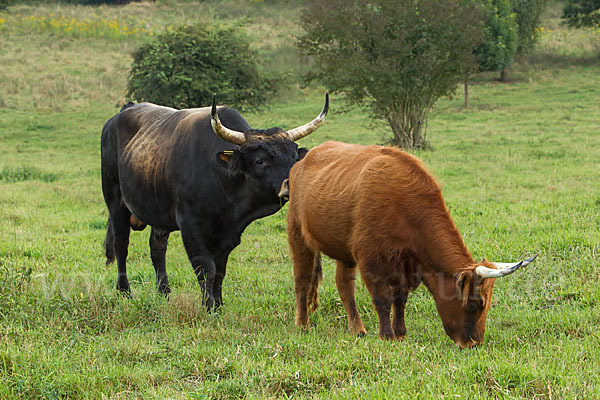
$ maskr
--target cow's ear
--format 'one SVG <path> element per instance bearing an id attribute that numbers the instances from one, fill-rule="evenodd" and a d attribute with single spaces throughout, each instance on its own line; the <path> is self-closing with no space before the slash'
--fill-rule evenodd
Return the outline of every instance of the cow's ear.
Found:
<path id="1" fill-rule="evenodd" d="M 306 148 L 299 148 L 298 151 L 298 160 L 302 160 L 308 152 L 310 150 Z"/>
<path id="2" fill-rule="evenodd" d="M 459 296 L 462 302 L 464 306 L 468 301 L 471 290 L 471 286 L 473 283 L 473 275 L 471 271 L 464 271 L 458 275 L 457 280 L 457 288 L 459 292 Z"/>

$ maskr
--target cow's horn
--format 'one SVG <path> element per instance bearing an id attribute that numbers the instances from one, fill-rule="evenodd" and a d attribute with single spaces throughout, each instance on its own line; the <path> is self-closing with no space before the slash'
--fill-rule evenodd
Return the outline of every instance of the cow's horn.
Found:
<path id="1" fill-rule="evenodd" d="M 313 132 L 320 127 L 324 120 L 328 112 L 329 104 L 329 94 L 330 93 L 326 92 L 325 100 L 325 104 L 320 114 L 312 121 L 306 124 L 296 128 L 287 131 L 288 137 L 290 140 L 295 141 L 300 139 L 308 135 Z"/>
<path id="2" fill-rule="evenodd" d="M 532 257 L 528 259 L 515 264 L 511 263 L 494 263 L 497 267 L 497 269 L 494 269 L 483 266 L 477 266 L 475 270 L 476 274 L 482 278 L 497 278 L 505 276 L 511 274 L 517 270 L 523 267 L 528 265 L 535 260 L 538 254 L 537 254 Z"/>
<path id="3" fill-rule="evenodd" d="M 216 100 L 216 94 L 213 94 L 211 116 L 211 123 L 213 130 L 218 136 L 227 141 L 239 145 L 243 145 L 245 142 L 245 136 L 243 132 L 232 130 L 226 127 L 221 123 L 217 113 Z"/>

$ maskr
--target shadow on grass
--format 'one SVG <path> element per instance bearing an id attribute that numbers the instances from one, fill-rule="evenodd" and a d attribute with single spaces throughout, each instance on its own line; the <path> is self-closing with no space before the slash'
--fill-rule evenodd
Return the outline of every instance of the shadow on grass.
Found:
<path id="1" fill-rule="evenodd" d="M 531 54 L 526 58 L 518 61 L 522 66 L 535 68 L 538 69 L 562 69 L 576 66 L 587 67 L 600 66 L 600 52 L 596 54 L 571 55 L 559 54 L 547 51 L 541 51 Z"/>

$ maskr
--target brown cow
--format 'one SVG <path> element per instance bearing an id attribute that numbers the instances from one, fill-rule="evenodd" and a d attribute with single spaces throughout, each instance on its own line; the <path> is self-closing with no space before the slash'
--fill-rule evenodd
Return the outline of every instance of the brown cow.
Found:
<path id="1" fill-rule="evenodd" d="M 341 299 L 347 311 L 349 332 L 360 335 L 366 332 L 356 306 L 355 295 L 355 275 L 357 266 L 379 316 L 379 335 L 385 339 L 405 338 L 404 310 L 409 292 L 423 282 L 433 296 L 446 333 L 458 346 L 467 347 L 482 343 L 495 278 L 507 275 L 532 262 L 534 258 L 515 264 L 494 263 L 487 261 L 475 262 L 466 247 L 445 206 L 439 185 L 418 159 L 398 149 L 378 146 L 363 146 L 334 142 L 327 142 L 313 149 L 291 169 L 289 181 L 283 184 L 280 196 L 290 195 L 287 232 L 294 264 L 295 286 L 297 306 L 295 325 L 309 328 L 308 308 L 315 309 L 317 304 L 317 288 L 321 276 L 320 257 L 321 252 L 337 261 L 336 282 Z M 390 323 L 390 312 L 393 306 L 393 323 Z"/>

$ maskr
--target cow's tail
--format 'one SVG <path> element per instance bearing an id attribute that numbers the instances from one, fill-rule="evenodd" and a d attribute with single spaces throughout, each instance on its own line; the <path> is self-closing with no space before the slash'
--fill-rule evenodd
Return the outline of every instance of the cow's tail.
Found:
<path id="1" fill-rule="evenodd" d="M 121 112 L 135 105 L 135 103 L 130 101 L 121 108 L 120 111 Z"/>
<path id="2" fill-rule="evenodd" d="M 106 257 L 107 259 L 106 264 L 107 266 L 114 262 L 115 258 L 114 243 L 114 236 L 113 229 L 111 221 L 109 216 L 107 223 L 107 228 L 106 237 L 104 242 Z"/>
<path id="3" fill-rule="evenodd" d="M 308 295 L 308 308 L 311 315 L 317 309 L 318 305 L 318 288 L 319 284 L 322 280 L 322 267 L 321 256 L 319 252 L 315 258 L 313 274 L 311 281 L 311 286 Z"/>

